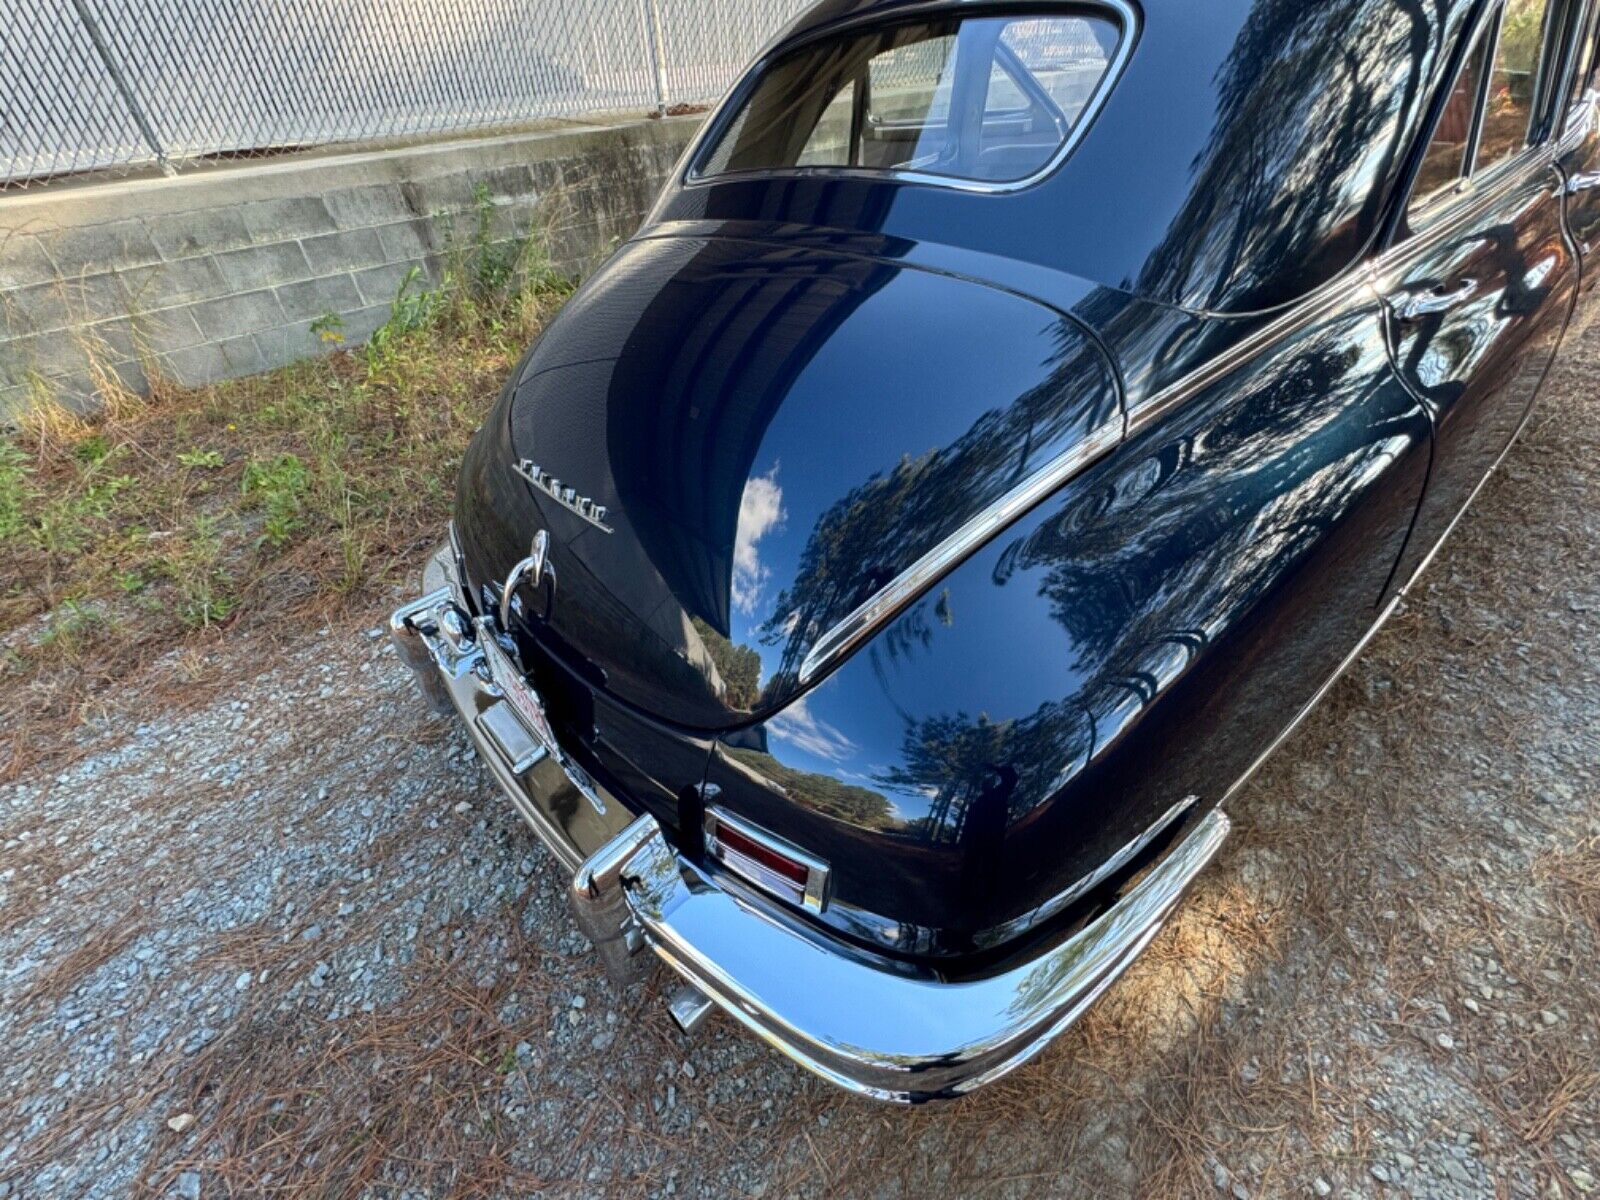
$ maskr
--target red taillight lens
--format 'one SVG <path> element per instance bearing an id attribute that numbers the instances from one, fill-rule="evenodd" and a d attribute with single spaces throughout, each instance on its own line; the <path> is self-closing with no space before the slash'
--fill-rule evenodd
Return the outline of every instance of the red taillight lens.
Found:
<path id="1" fill-rule="evenodd" d="M 809 878 L 809 869 L 804 864 L 786 857 L 774 849 L 761 844 L 732 828 L 725 822 L 718 822 L 713 833 L 713 839 L 723 847 L 757 863 L 792 883 L 803 891 Z"/>
<path id="2" fill-rule="evenodd" d="M 779 838 L 716 809 L 706 812 L 705 826 L 709 856 L 748 882 L 767 892 L 814 912 L 821 912 L 825 908 L 829 874 L 827 864 Z"/>

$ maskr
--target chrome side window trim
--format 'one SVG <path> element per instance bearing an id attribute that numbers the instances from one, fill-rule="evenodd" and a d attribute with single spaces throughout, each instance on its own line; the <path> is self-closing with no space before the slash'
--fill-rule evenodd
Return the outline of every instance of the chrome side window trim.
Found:
<path id="1" fill-rule="evenodd" d="M 1489 92 L 1493 80 L 1503 27 L 1505 11 L 1504 3 L 1500 3 L 1490 18 L 1493 26 L 1486 31 L 1487 49 L 1483 75 L 1479 82 L 1474 104 L 1474 111 L 1468 146 L 1464 156 L 1462 178 L 1468 181 L 1472 180 L 1477 168 Z"/>
<path id="2" fill-rule="evenodd" d="M 1484 69 L 1476 87 L 1466 143 L 1455 179 L 1418 198 L 1414 190 L 1417 182 L 1416 172 L 1408 182 L 1406 193 L 1399 207 L 1405 228 L 1411 229 L 1418 225 L 1426 227 L 1436 213 L 1461 196 L 1472 190 L 1471 178 L 1475 165 L 1486 91 L 1493 72 L 1494 51 L 1497 47 L 1501 8 L 1491 7 L 1490 11 L 1462 34 L 1466 49 L 1455 70 L 1441 88 L 1446 105 L 1461 80 L 1462 73 L 1470 69 L 1487 39 L 1492 43 L 1484 60 Z M 1425 157 L 1438 133 L 1439 118 L 1427 128 L 1427 137 L 1420 147 Z"/>
<path id="3" fill-rule="evenodd" d="M 1566 131 L 1558 139 L 1551 134 L 1564 121 L 1559 96 L 1549 86 L 1552 68 L 1563 69 L 1569 57 L 1560 41 L 1552 45 L 1556 32 L 1552 24 L 1556 10 L 1553 3 L 1547 10 L 1534 89 L 1534 106 L 1527 135 L 1540 134 L 1515 152 L 1479 173 L 1478 160 L 1486 112 L 1504 25 L 1505 4 L 1498 0 L 1483 19 L 1493 24 L 1474 30 L 1470 47 L 1450 85 L 1450 89 L 1477 52 L 1477 38 L 1488 37 L 1488 53 L 1479 85 L 1462 173 L 1456 181 L 1423 198 L 1416 212 L 1406 211 L 1416 198 L 1408 194 L 1401 208 L 1406 212 L 1405 233 L 1395 244 L 1414 244 L 1437 233 L 1436 217 L 1449 211 L 1452 228 L 1459 218 L 1478 210 L 1472 201 L 1547 155 L 1552 160 L 1565 149 L 1571 149 Z M 1458 205 L 1464 206 L 1461 214 L 1450 211 Z M 1382 257 L 1386 259 L 1395 247 L 1391 246 Z"/>
<path id="4" fill-rule="evenodd" d="M 1536 170 L 1552 167 L 1558 151 L 1556 143 L 1546 142 L 1525 147 L 1517 153 L 1495 165 L 1478 179 L 1463 181 L 1469 186 L 1448 196 L 1448 202 L 1437 207 L 1438 219 L 1433 219 L 1422 229 L 1399 238 L 1371 263 L 1381 291 L 1393 283 L 1385 278 L 1388 272 L 1419 251 L 1448 238 L 1502 199 Z"/>
<path id="5" fill-rule="evenodd" d="M 1140 30 L 1138 11 L 1128 0 L 1091 0 L 1079 4 L 1040 5 L 1038 14 L 1030 7 L 1023 12 L 1039 16 L 1068 13 L 1071 9 L 1105 9 L 1115 14 L 1123 36 L 1094 91 L 1086 101 L 1066 139 L 1051 158 L 1034 173 L 1012 181 L 984 181 L 923 172 L 872 168 L 819 166 L 722 172 L 710 176 L 699 173 L 698 165 L 726 128 L 729 120 L 777 49 L 788 52 L 812 41 L 879 24 L 899 23 L 931 11 L 948 11 L 949 5 L 921 5 L 895 10 L 888 20 L 881 12 L 869 18 L 826 27 L 800 43 L 772 45 L 747 69 L 704 125 L 685 160 L 687 164 L 678 179 L 682 187 L 707 187 L 721 183 L 763 179 L 842 178 L 932 186 L 980 194 L 1003 194 L 1030 187 L 1053 173 L 1069 156 L 1087 132 L 1128 62 Z M 970 15 L 985 16 L 981 7 Z"/>

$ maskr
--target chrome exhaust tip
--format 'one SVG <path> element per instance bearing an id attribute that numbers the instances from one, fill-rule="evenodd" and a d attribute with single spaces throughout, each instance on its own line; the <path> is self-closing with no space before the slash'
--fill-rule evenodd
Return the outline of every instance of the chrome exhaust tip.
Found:
<path id="1" fill-rule="evenodd" d="M 682 1033 L 690 1036 L 713 1010 L 713 1002 L 702 992 L 690 984 L 682 984 L 668 999 L 669 1014 Z"/>

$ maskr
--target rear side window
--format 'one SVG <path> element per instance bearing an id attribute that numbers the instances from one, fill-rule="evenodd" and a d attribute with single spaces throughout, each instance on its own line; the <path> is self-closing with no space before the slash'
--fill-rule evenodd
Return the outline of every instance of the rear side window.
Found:
<path id="1" fill-rule="evenodd" d="M 1485 105 L 1477 165 L 1479 169 L 1489 167 L 1521 149 L 1529 139 L 1547 39 L 1548 0 L 1506 0 Z"/>
<path id="2" fill-rule="evenodd" d="M 1470 179 L 1521 150 L 1531 140 L 1549 39 L 1549 0 L 1507 0 L 1500 10 L 1483 26 L 1449 97 L 1419 168 L 1407 214 L 1413 229 L 1426 222 L 1426 213 L 1461 180 Z"/>
<path id="3" fill-rule="evenodd" d="M 1419 168 L 1412 194 L 1411 211 L 1416 212 L 1465 175 L 1476 110 L 1493 39 L 1492 25 L 1481 32 L 1449 96 Z"/>
<path id="4" fill-rule="evenodd" d="M 703 177 L 734 172 L 823 168 L 915 173 L 986 182 L 1008 182 L 1027 178 L 1054 162 L 1097 102 L 1124 34 L 1117 21 L 1102 16 L 946 17 L 842 34 L 809 44 L 770 62 L 700 160 L 695 173 Z"/>

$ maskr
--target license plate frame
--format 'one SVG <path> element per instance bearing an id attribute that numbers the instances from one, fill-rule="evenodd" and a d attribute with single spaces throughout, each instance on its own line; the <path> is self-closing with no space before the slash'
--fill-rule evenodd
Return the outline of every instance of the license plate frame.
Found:
<path id="1" fill-rule="evenodd" d="M 522 725 L 560 763 L 564 759 L 542 703 L 535 690 L 527 683 L 514 663 L 491 635 L 481 638 L 484 656 L 492 680 Z"/>

